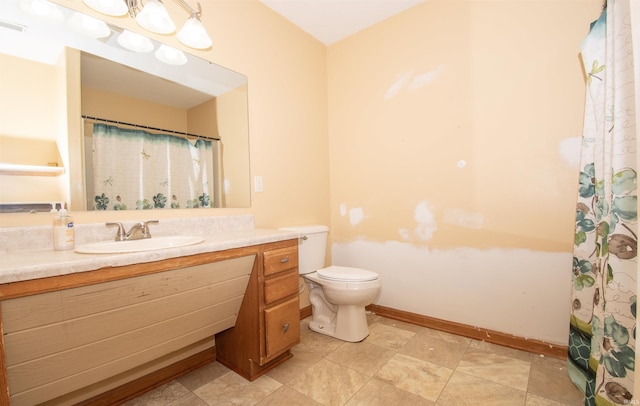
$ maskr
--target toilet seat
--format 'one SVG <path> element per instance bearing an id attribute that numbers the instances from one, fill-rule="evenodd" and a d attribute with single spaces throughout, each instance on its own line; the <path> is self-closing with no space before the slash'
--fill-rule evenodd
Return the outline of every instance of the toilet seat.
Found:
<path id="1" fill-rule="evenodd" d="M 372 281 L 378 279 L 378 275 L 374 272 L 367 270 L 357 268 L 336 266 L 331 266 L 329 267 L 317 270 L 317 273 L 320 278 L 333 281 L 363 281 Z"/>

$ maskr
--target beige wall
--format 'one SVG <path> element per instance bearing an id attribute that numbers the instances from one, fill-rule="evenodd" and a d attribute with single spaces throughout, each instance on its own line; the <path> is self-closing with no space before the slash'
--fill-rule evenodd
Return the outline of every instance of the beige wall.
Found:
<path id="1" fill-rule="evenodd" d="M 140 124 L 144 126 L 164 128 L 175 131 L 180 131 L 184 132 L 188 131 L 187 118 L 187 110 L 147 101 L 122 95 L 117 93 L 110 92 L 84 86 L 81 92 L 82 114 L 84 115 L 117 121 Z"/>
<path id="2" fill-rule="evenodd" d="M 375 240 L 400 240 L 442 248 L 462 246 L 485 248 L 497 246 L 560 251 L 571 250 L 579 152 L 577 138 L 581 135 L 584 82 L 579 60 L 579 46 L 588 29 L 590 21 L 598 15 L 599 1 L 560 1 L 551 9 L 546 1 L 430 1 L 337 44 L 329 47 L 329 111 L 331 152 L 332 224 L 335 240 L 344 241 L 363 235 Z"/>
<path id="3" fill-rule="evenodd" d="M 263 176 L 265 192 L 252 194 L 252 209 L 258 226 L 271 228 L 312 223 L 329 224 L 329 163 L 327 130 L 326 47 L 257 1 L 221 1 L 212 3 L 215 23 L 211 30 L 217 62 L 248 76 L 250 153 L 252 176 Z"/>
<path id="4" fill-rule="evenodd" d="M 21 58 L 0 54 L 0 75 L 5 80 L 0 81 L 0 160 L 7 163 L 38 165 L 47 166 L 51 161 L 66 168 L 67 173 L 57 176 L 26 176 L 0 175 L 0 201 L 13 203 L 24 202 L 56 202 L 68 201 L 68 189 L 64 186 L 68 179 L 68 155 L 64 149 L 59 149 L 56 145 L 65 145 L 67 133 L 63 118 L 65 114 L 65 82 L 62 78 L 65 73 L 65 62 L 63 56 L 53 65 L 32 62 Z M 16 148 L 16 141 L 21 139 L 21 145 L 31 145 L 31 152 L 26 147 L 21 150 Z M 33 186 L 25 190 L 24 183 Z"/>
<path id="5" fill-rule="evenodd" d="M 3 96 L 0 100 L 0 134 L 7 136 L 17 136 L 26 138 L 47 139 L 55 140 L 56 133 L 52 129 L 52 123 L 55 128 L 61 120 L 51 107 L 59 104 L 60 98 L 59 89 L 55 79 L 59 66 L 32 62 L 24 59 L 2 54 L 0 58 L 1 71 L 3 78 L 14 78 L 14 80 L 0 80 L 0 91 Z M 18 120 L 11 119 L 17 114 L 19 114 Z M 26 80 L 15 80 L 16 76 Z"/>
<path id="6" fill-rule="evenodd" d="M 328 48 L 328 92 L 331 174 L 332 251 L 334 264 L 364 267 L 378 271 L 384 284 L 378 304 L 439 318 L 566 345 L 579 151 L 585 93 L 578 48 L 600 10 L 601 1 L 431 1 L 417 6 Z"/>
<path id="7" fill-rule="evenodd" d="M 247 152 L 250 148 L 248 123 L 246 117 L 246 109 L 239 109 L 239 105 L 247 107 L 247 86 L 242 86 L 217 97 L 216 109 L 218 133 L 221 139 L 222 151 L 224 187 L 224 207 L 243 207 L 251 200 L 250 196 L 251 188 L 246 187 L 246 179 L 250 179 L 250 160 Z"/>

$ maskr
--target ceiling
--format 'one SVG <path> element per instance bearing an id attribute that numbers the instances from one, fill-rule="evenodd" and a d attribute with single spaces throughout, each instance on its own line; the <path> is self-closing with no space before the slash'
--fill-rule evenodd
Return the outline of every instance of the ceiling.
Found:
<path id="1" fill-rule="evenodd" d="M 264 4 L 296 25 L 326 45 L 329 45 L 358 32 L 362 30 L 426 0 L 259 0 Z"/>

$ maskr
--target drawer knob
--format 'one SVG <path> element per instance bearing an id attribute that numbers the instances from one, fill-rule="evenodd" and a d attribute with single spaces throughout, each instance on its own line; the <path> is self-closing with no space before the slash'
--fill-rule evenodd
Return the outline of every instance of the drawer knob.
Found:
<path id="1" fill-rule="evenodd" d="M 286 263 L 290 260 L 289 259 L 288 257 L 285 257 L 281 258 L 280 262 L 282 263 Z"/>
<path id="2" fill-rule="evenodd" d="M 283 331 L 284 333 L 288 332 L 289 328 L 289 323 L 284 323 L 283 326 Z"/>

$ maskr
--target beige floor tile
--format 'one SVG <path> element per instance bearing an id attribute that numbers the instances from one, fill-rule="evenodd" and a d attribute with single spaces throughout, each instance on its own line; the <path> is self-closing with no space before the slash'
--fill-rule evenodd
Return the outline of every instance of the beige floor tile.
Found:
<path id="1" fill-rule="evenodd" d="M 496 353 L 483 351 L 474 349 L 468 349 L 465 353 L 460 361 L 456 370 L 464 373 L 507 386 L 524 391 L 526 391 L 530 373 L 531 363 L 526 361 L 501 355 Z"/>
<path id="2" fill-rule="evenodd" d="M 414 332 L 418 332 L 425 329 L 424 327 L 409 323 L 380 316 L 375 315 L 375 318 L 368 318 L 369 324 L 370 325 L 374 323 L 378 323 L 390 326 L 390 327 L 394 327 Z"/>
<path id="3" fill-rule="evenodd" d="M 321 356 L 315 353 L 304 351 L 299 349 L 299 346 L 295 346 L 292 350 L 293 357 L 267 373 L 268 376 L 284 384 L 286 384 L 304 373 L 312 366 L 321 360 Z"/>
<path id="4" fill-rule="evenodd" d="M 432 330 L 425 330 L 419 332 L 404 345 L 400 348 L 398 352 L 409 356 L 431 362 L 451 369 L 455 368 L 465 352 L 469 344 L 470 340 L 466 338 Z"/>
<path id="5" fill-rule="evenodd" d="M 396 350 L 400 348 L 417 333 L 410 331 L 380 323 L 375 323 L 369 326 L 369 336 L 363 341 L 365 342 Z"/>
<path id="6" fill-rule="evenodd" d="M 526 398 L 525 406 L 567 406 L 566 404 L 541 397 L 531 393 L 527 393 Z"/>
<path id="7" fill-rule="evenodd" d="M 437 400 L 436 405 L 441 406 L 476 406 L 480 405 L 495 406 L 524 406 L 525 402 L 525 392 L 520 390 L 502 385 L 460 372 L 456 370 L 451 377 L 445 388 L 440 396 Z"/>
<path id="8" fill-rule="evenodd" d="M 307 328 L 301 327 L 301 342 L 295 347 L 301 351 L 315 353 L 321 356 L 325 356 L 339 347 L 344 344 L 344 341 L 339 340 L 329 336 L 309 330 L 307 322 Z"/>
<path id="9" fill-rule="evenodd" d="M 193 392 L 189 392 L 188 394 L 180 398 L 163 405 L 166 406 L 209 406 L 207 402 L 206 402 L 200 398 L 195 394 Z"/>
<path id="10" fill-rule="evenodd" d="M 230 372 L 195 390 L 194 393 L 211 405 L 221 406 L 226 405 L 253 405 L 266 397 L 282 386 L 282 384 L 275 380 L 264 375 L 251 382 L 233 372 Z"/>
<path id="11" fill-rule="evenodd" d="M 426 335 L 446 341 L 459 344 L 468 345 L 474 340 L 470 338 L 454 334 L 444 331 L 442 331 L 430 328 L 422 327 L 420 333 Z"/>
<path id="12" fill-rule="evenodd" d="M 470 350 L 480 350 L 502 355 L 513 358 L 519 359 L 523 361 L 530 362 L 534 354 L 527 352 L 515 349 L 502 346 L 484 341 L 476 340 L 471 340 L 469 347 Z"/>
<path id="13" fill-rule="evenodd" d="M 582 406 L 584 402 L 582 393 L 573 384 L 569 378 L 566 366 L 566 361 L 547 357 L 536 356 L 532 358 L 531 367 L 531 372 L 528 387 L 528 391 L 543 398 L 552 400 L 572 406 Z"/>
<path id="14" fill-rule="evenodd" d="M 306 396 L 286 386 L 283 386 L 255 405 L 258 406 L 320 406 L 321 404 Z"/>
<path id="15" fill-rule="evenodd" d="M 435 403 L 422 397 L 398 388 L 379 379 L 373 378 L 359 391 L 356 394 L 352 399 L 347 402 L 346 406 L 393 406 L 397 405 L 418 406 L 434 406 Z"/>
<path id="16" fill-rule="evenodd" d="M 349 343 L 308 330 L 309 317 L 301 322 L 301 343 L 292 349 L 293 357 L 254 381 L 249 382 L 220 364 L 214 362 L 128 402 L 125 406 L 204 406 L 208 405 L 311 406 L 393 406 L 397 405 L 426 406 L 583 406 L 583 396 L 568 379 L 565 361 L 541 356 L 390 319 L 369 312 L 367 318 L 371 334 L 361 343 Z"/>
<path id="17" fill-rule="evenodd" d="M 400 354 L 396 354 L 392 359 L 379 370 L 375 377 L 398 388 L 420 396 L 431 401 L 435 401 L 444 387 L 453 370 L 426 361 Z"/>
<path id="18" fill-rule="evenodd" d="M 384 319 L 386 320 L 387 319 L 374 313 L 367 310 L 366 315 L 368 325 L 370 325 Z"/>
<path id="19" fill-rule="evenodd" d="M 212 381 L 225 374 L 231 372 L 228 368 L 218 362 L 213 362 L 195 370 L 177 379 L 179 382 L 192 391 Z"/>
<path id="20" fill-rule="evenodd" d="M 373 376 L 381 367 L 393 357 L 395 351 L 366 342 L 361 342 L 357 343 L 346 343 L 334 351 L 327 355 L 326 359 L 330 360 L 339 364 L 350 368 L 369 376 Z"/>
<path id="21" fill-rule="evenodd" d="M 175 401 L 189 394 L 190 390 L 175 380 L 152 390 L 144 394 L 137 398 L 127 402 L 123 405 L 130 406 L 163 406 L 170 402 Z"/>
<path id="22" fill-rule="evenodd" d="M 331 406 L 342 406 L 366 383 L 369 378 L 368 376 L 330 361 L 323 359 L 311 367 L 302 375 L 290 382 L 287 386 L 307 396 L 324 405 Z"/>

